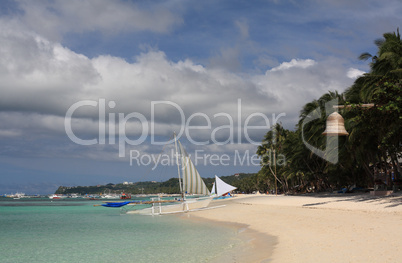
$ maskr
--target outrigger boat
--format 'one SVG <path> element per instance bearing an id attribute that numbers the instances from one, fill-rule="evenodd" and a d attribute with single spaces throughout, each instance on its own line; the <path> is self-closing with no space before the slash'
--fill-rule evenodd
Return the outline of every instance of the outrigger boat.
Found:
<path id="1" fill-rule="evenodd" d="M 176 137 L 176 134 L 174 134 L 175 147 L 176 151 L 176 160 L 178 167 L 178 177 L 181 195 L 181 199 L 169 200 L 162 200 L 159 198 L 148 201 L 137 201 L 115 202 L 107 202 L 100 206 L 111 207 L 116 207 L 133 206 L 146 204 L 150 204 L 152 206 L 143 209 L 131 210 L 127 209 L 126 214 L 133 214 L 158 215 L 164 214 L 179 213 L 193 211 L 207 208 L 213 198 L 190 158 L 180 142 Z M 192 198 L 188 198 L 187 195 L 202 195 L 205 197 Z M 181 160 L 179 161 L 179 155 Z"/>

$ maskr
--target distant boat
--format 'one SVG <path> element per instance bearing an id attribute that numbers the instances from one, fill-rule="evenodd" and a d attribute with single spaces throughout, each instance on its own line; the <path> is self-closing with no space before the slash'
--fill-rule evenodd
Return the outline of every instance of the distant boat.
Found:
<path id="1" fill-rule="evenodd" d="M 13 194 L 8 197 L 10 197 L 14 199 L 20 199 L 25 197 L 25 193 L 21 193 L 17 192 L 16 194 Z"/>
<path id="2" fill-rule="evenodd" d="M 71 193 L 73 194 L 70 194 L 66 197 L 69 198 L 81 198 L 81 196 L 76 193 Z"/>
<path id="3" fill-rule="evenodd" d="M 123 192 L 120 197 L 120 199 L 131 199 L 131 194 L 126 194 Z"/>
<path id="4" fill-rule="evenodd" d="M 211 193 L 214 197 L 219 197 L 224 196 L 228 194 L 232 191 L 236 189 L 238 189 L 237 188 L 233 186 L 226 183 L 217 176 L 215 174 L 215 181 L 212 188 Z"/>
<path id="5" fill-rule="evenodd" d="M 67 196 L 55 194 L 51 195 L 50 194 L 49 199 L 62 199 L 67 198 Z"/>
<path id="6" fill-rule="evenodd" d="M 120 199 L 120 196 L 115 194 L 104 194 L 106 195 L 102 195 L 101 198 L 104 199 Z"/>
<path id="7" fill-rule="evenodd" d="M 128 214 L 137 214 L 156 215 L 187 212 L 204 209 L 209 205 L 213 198 L 195 167 L 189 156 L 180 142 L 176 137 L 176 134 L 174 134 L 175 147 L 176 151 L 176 160 L 178 167 L 178 177 L 181 196 L 173 200 L 161 200 L 160 198 L 150 201 L 135 201 L 126 203 L 119 205 L 115 203 L 109 203 L 103 204 L 103 206 L 110 207 L 120 207 L 126 205 L 150 204 L 152 207 L 136 210 L 127 211 Z M 187 195 L 202 195 L 205 197 L 192 198 L 188 198 Z M 167 203 L 175 203 L 173 204 L 165 204 Z M 179 160 L 179 155 L 180 157 L 180 163 Z"/>
<path id="8" fill-rule="evenodd" d="M 116 194 L 112 194 L 110 188 L 107 194 L 105 189 L 105 193 L 101 195 L 100 196 L 101 199 L 120 199 L 120 195 Z"/>

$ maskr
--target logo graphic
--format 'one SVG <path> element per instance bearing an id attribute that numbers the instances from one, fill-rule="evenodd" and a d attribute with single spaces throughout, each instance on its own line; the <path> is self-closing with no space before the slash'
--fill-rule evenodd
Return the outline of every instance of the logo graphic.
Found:
<path id="1" fill-rule="evenodd" d="M 321 119 L 323 117 L 323 113 L 319 106 L 317 108 L 308 114 L 304 120 L 302 124 L 302 138 L 303 142 L 308 149 L 316 155 L 325 160 L 333 164 L 338 163 L 339 149 L 339 136 L 326 136 L 326 146 L 324 151 L 308 143 L 309 142 L 305 139 L 304 128 L 307 124 L 315 120 Z M 334 105 L 338 105 L 338 99 L 334 99 L 325 103 L 325 118 L 334 111 Z"/>

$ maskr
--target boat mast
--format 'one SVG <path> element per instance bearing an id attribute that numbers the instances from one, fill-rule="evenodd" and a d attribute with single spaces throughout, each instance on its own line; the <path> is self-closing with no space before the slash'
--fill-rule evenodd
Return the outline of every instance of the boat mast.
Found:
<path id="1" fill-rule="evenodd" d="M 181 193 L 183 198 L 184 198 L 183 188 L 182 185 L 180 169 L 178 155 L 177 141 L 176 134 L 174 131 L 175 146 L 176 154 L 176 160 L 178 171 L 179 184 L 180 190 Z"/>

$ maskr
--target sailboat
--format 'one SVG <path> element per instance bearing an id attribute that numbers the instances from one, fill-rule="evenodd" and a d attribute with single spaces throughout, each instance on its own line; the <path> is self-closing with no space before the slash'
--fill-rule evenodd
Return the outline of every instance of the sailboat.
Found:
<path id="1" fill-rule="evenodd" d="M 233 186 L 226 183 L 217 176 L 215 174 L 215 181 L 212 188 L 211 192 L 212 196 L 216 197 L 220 197 L 225 195 L 236 189 L 238 189 L 237 188 Z"/>
<path id="2" fill-rule="evenodd" d="M 176 160 L 178 167 L 178 177 L 181 195 L 180 200 L 171 200 L 169 201 L 175 204 L 165 204 L 170 200 L 153 200 L 151 203 L 152 207 L 136 210 L 127 211 L 128 214 L 136 213 L 137 214 L 144 214 L 155 215 L 177 213 L 199 210 L 208 207 L 213 198 L 210 194 L 210 192 L 206 186 L 199 173 L 179 140 L 176 137 L 176 133 L 174 135 L 176 153 Z M 188 198 L 188 195 L 202 195 L 205 197 L 193 198 Z M 135 205 L 139 203 L 130 203 L 127 205 Z M 179 162 L 179 155 L 181 160 Z M 147 203 L 150 204 L 149 200 Z"/>

